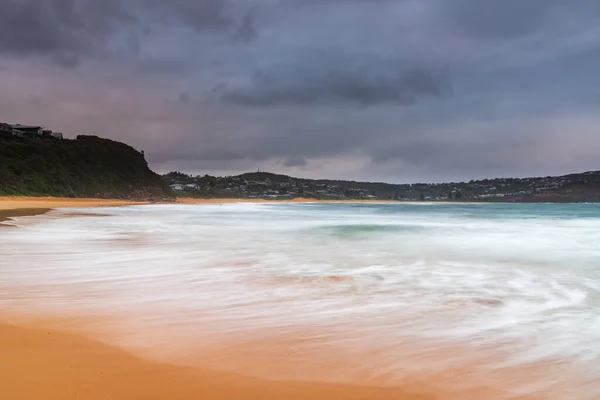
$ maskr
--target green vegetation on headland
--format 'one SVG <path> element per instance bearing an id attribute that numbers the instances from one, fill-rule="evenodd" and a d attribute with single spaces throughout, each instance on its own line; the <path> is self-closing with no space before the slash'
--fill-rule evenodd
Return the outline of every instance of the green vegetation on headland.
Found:
<path id="1" fill-rule="evenodd" d="M 236 176 L 218 177 L 207 175 L 192 176 L 177 172 L 168 173 L 162 177 L 179 196 L 203 198 L 259 198 L 284 200 L 300 197 L 306 198 L 336 200 L 370 199 L 375 200 L 424 201 L 486 202 L 600 202 L 600 171 L 553 177 L 527 178 L 504 178 L 433 184 L 422 183 L 416 184 L 392 184 L 373 182 L 361 182 L 337 180 L 317 180 L 297 178 L 264 172 L 248 173 Z"/>
<path id="2" fill-rule="evenodd" d="M 169 201 L 174 199 L 174 193 L 159 175 L 150 170 L 142 152 L 122 143 L 93 136 L 80 135 L 74 140 L 52 138 L 0 137 L 0 195 L 53 196 L 111 198 L 157 201 Z"/>

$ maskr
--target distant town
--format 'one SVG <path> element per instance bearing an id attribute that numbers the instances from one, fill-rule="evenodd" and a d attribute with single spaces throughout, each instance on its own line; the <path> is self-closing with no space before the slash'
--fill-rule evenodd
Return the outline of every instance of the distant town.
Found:
<path id="1" fill-rule="evenodd" d="M 436 184 L 392 184 L 372 182 L 360 182 L 336 180 L 317 180 L 297 178 L 265 172 L 248 173 L 236 176 L 218 177 L 208 175 L 200 176 L 187 175 L 180 172 L 171 172 L 162 177 L 179 196 L 200 197 L 219 197 L 285 199 L 301 197 L 308 198 L 350 200 L 354 199 L 367 200 L 428 201 L 484 201 L 507 202 L 557 202 L 600 201 L 600 171 L 584 173 L 553 177 L 523 178 L 500 178 Z"/>

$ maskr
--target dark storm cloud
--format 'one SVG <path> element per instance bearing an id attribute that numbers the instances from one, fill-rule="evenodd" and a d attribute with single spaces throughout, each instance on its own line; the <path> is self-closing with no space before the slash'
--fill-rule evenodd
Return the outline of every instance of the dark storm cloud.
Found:
<path id="1" fill-rule="evenodd" d="M 93 48 L 101 44 L 113 31 L 116 25 L 134 21 L 135 17 L 118 0 L 98 1 L 54 0 L 39 1 L 33 0 L 11 0 L 0 2 L 0 53 L 19 56 L 32 54 L 51 55 L 61 64 L 71 65 L 77 62 L 79 55 L 87 53 Z"/>
<path id="2" fill-rule="evenodd" d="M 164 23 L 181 24 L 192 28 L 197 33 L 224 33 L 234 40 L 248 42 L 255 39 L 259 33 L 256 21 L 258 11 L 250 5 L 234 0 L 143 0 L 146 8 L 159 13 L 159 21 Z"/>
<path id="3" fill-rule="evenodd" d="M 319 175 L 403 180 L 405 171 L 427 171 L 422 177 L 521 174 L 551 168 L 586 169 L 600 140 L 596 130 L 600 106 L 597 90 L 600 59 L 600 0 L 315 0 L 14 0 L 0 2 L 0 60 L 4 66 L 0 80 L 23 99 L 0 104 L 0 119 L 12 120 L 33 114 L 73 126 L 74 132 L 92 126 L 100 132 L 108 120 L 120 127 L 114 137 L 144 147 L 151 161 L 174 167 L 255 169 L 257 163 L 286 171 L 298 166 L 306 174 L 320 165 Z M 63 66 L 78 67 L 76 72 L 22 60 L 24 56 L 42 56 Z M 43 106 L 30 102 L 35 95 Z M 21 78 L 16 85 L 8 77 Z"/>
<path id="4" fill-rule="evenodd" d="M 175 17 L 180 21 L 198 31 L 215 30 L 219 30 L 226 29 L 234 23 L 233 17 L 228 13 L 226 1 L 220 0 L 171 0 L 167 1 L 161 0 L 145 0 L 145 4 L 148 8 L 159 10 L 166 17 Z"/>
<path id="5" fill-rule="evenodd" d="M 97 51 L 106 49 L 108 43 L 118 32 L 120 28 L 131 26 L 140 28 L 140 35 L 149 32 L 161 23 L 188 26 L 198 33 L 207 32 L 220 32 L 228 35 L 237 40 L 250 41 L 257 36 L 254 12 L 247 11 L 239 17 L 235 16 L 229 2 L 222 0 L 128 0 L 124 1 L 116 0 L 9 0 L 0 2 L 0 54 L 15 56 L 41 55 L 50 57 L 59 64 L 65 66 L 77 65 L 82 56 L 90 55 Z M 139 52 L 139 36 L 133 36 L 130 40 L 130 47 Z"/>
<path id="6" fill-rule="evenodd" d="M 217 96 L 221 101 L 255 107 L 265 107 L 285 105 L 303 106 L 344 102 L 366 107 L 386 103 L 401 105 L 414 104 L 420 96 L 440 96 L 448 91 L 447 75 L 423 69 L 415 68 L 404 71 L 378 71 L 375 66 L 372 71 L 364 69 L 344 70 L 328 70 L 319 75 L 297 76 L 288 76 L 284 70 L 281 74 L 266 72 L 260 72 L 253 74 L 249 85 L 240 87 L 226 85 L 217 90 Z"/>

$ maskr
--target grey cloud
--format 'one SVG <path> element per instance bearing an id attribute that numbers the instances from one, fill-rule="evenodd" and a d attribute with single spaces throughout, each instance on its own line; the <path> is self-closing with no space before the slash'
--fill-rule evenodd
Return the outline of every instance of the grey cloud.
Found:
<path id="1" fill-rule="evenodd" d="M 259 72 L 254 74 L 248 85 L 244 86 L 221 85 L 216 91 L 218 99 L 224 102 L 256 107 L 268 107 L 282 105 L 306 106 L 310 105 L 340 103 L 350 103 L 363 108 L 379 104 L 411 105 L 415 103 L 419 97 L 426 96 L 438 97 L 448 92 L 447 74 L 434 72 L 418 67 L 404 71 L 371 71 L 363 69 L 347 70 L 330 70 L 317 75 L 288 76 L 269 72 Z"/>
<path id="2" fill-rule="evenodd" d="M 303 167 L 307 165 L 307 160 L 303 157 L 297 156 L 293 156 L 295 157 L 290 157 L 285 160 L 283 164 L 286 167 Z"/>
<path id="3" fill-rule="evenodd" d="M 375 4 L 376 5 L 380 5 L 386 3 L 391 3 L 389 4 L 405 2 L 408 0 L 287 0 L 288 3 L 300 7 L 312 6 L 329 5 L 342 5 L 346 4 L 367 5 Z"/>
<path id="4" fill-rule="evenodd" d="M 184 72 L 187 68 L 185 64 L 180 60 L 173 60 L 164 58 L 148 57 L 139 57 L 136 61 L 135 67 L 137 71 L 145 73 L 168 74 L 180 74 Z"/>
<path id="5" fill-rule="evenodd" d="M 441 10 L 452 23 L 457 30 L 463 33 L 474 37 L 486 39 L 521 36 L 536 31 L 549 15 L 550 11 L 559 4 L 561 0 L 495 0 L 489 1 L 467 0 L 446 0 L 441 2 Z"/>
<path id="6" fill-rule="evenodd" d="M 233 39 L 248 42 L 256 38 L 258 34 L 258 28 L 256 24 L 257 12 L 255 8 L 245 6 L 231 0 L 145 0 L 146 5 L 149 9 L 160 12 L 161 20 L 172 18 L 178 23 L 188 26 L 199 33 L 214 32 L 227 34 Z"/>
<path id="7" fill-rule="evenodd" d="M 245 14 L 241 20 L 237 29 L 233 36 L 234 39 L 247 42 L 251 41 L 257 38 L 258 34 L 258 29 L 256 25 L 256 10 L 252 9 Z"/>
<path id="8" fill-rule="evenodd" d="M 0 2 L 0 55 L 21 56 L 39 55 L 48 57 L 60 65 L 69 67 L 78 64 L 82 57 L 108 50 L 110 41 L 116 38 L 120 30 L 128 26 L 136 28 L 138 34 L 131 34 L 125 39 L 134 50 L 140 48 L 140 38 L 160 26 L 182 24 L 190 27 L 198 34 L 208 32 L 218 32 L 237 40 L 250 41 L 257 36 L 258 29 L 255 23 L 256 12 L 248 12 L 240 16 L 235 15 L 235 9 L 227 0 L 131 0 L 127 1 L 111 0 L 8 0 Z"/>
<path id="9" fill-rule="evenodd" d="M 79 55 L 87 53 L 104 41 L 113 30 L 116 24 L 130 22 L 136 18 L 117 0 L 102 1 L 82 0 L 49 0 L 42 2 L 31 0 L 12 0 L 0 2 L 0 54 L 21 55 L 41 54 L 53 56 L 59 64 L 68 66 L 74 64 L 78 61 Z"/>
<path id="10" fill-rule="evenodd" d="M 163 16 L 174 16 L 187 25 L 198 31 L 215 30 L 221 30 L 227 28 L 233 24 L 234 20 L 227 10 L 226 1 L 220 0 L 171 0 L 167 1 L 161 0 L 146 0 L 146 5 L 150 8 L 165 13 Z"/>
<path id="11" fill-rule="evenodd" d="M 189 92 L 184 92 L 179 96 L 178 100 L 180 103 L 189 104 L 191 100 L 191 96 L 190 96 Z"/>

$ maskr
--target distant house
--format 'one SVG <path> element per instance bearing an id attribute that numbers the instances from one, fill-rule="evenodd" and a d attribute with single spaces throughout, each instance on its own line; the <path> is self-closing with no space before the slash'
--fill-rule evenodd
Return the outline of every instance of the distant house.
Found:
<path id="1" fill-rule="evenodd" d="M 0 138 L 10 138 L 14 136 L 13 130 L 11 125 L 4 123 L 0 123 Z"/>
<path id="2" fill-rule="evenodd" d="M 17 124 L 13 124 L 15 125 L 11 125 L 12 128 L 15 133 L 19 134 L 24 137 L 32 138 L 41 137 L 43 132 L 43 128 L 40 126 L 33 126 Z"/>
<path id="3" fill-rule="evenodd" d="M 184 186 L 181 184 L 173 184 L 169 186 L 171 187 L 171 188 L 176 191 L 183 191 Z"/>
<path id="4" fill-rule="evenodd" d="M 50 130 L 44 129 L 46 130 L 42 130 L 42 137 L 45 138 L 63 139 L 63 134 L 59 132 L 54 132 L 51 130 Z"/>

